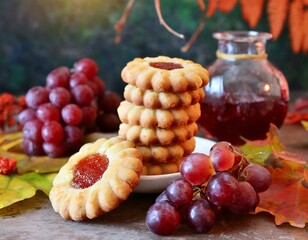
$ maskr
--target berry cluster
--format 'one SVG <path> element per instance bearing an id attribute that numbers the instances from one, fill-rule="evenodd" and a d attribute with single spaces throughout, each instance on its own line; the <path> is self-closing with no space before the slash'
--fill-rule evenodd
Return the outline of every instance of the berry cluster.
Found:
<path id="1" fill-rule="evenodd" d="M 19 114 L 18 119 L 23 128 L 22 128 L 24 136 L 23 146 L 26 153 L 30 155 L 47 155 L 51 157 L 59 157 L 77 150 L 81 145 L 84 134 L 96 131 L 112 132 L 118 129 L 120 122 L 116 110 L 120 103 L 121 99 L 119 95 L 114 92 L 106 90 L 105 83 L 102 79 L 97 76 L 98 71 L 98 67 L 96 62 L 88 58 L 84 58 L 75 63 L 73 68 L 61 67 L 56 68 L 47 75 L 45 87 L 39 86 L 35 86 L 28 90 L 25 97 L 27 108 Z"/>
<path id="2" fill-rule="evenodd" d="M 16 165 L 17 163 L 15 159 L 14 158 L 2 157 L 0 155 L 0 174 L 7 175 L 11 174 L 12 173 L 16 170 Z"/>
<path id="3" fill-rule="evenodd" d="M 171 182 L 167 187 L 157 198 L 155 202 L 148 210 L 146 218 L 147 227 L 154 233 L 160 235 L 168 235 L 175 231 L 180 222 L 186 222 L 196 233 L 205 233 L 209 231 L 223 211 L 228 211 L 234 214 L 246 214 L 255 209 L 259 202 L 259 193 L 268 189 L 271 182 L 271 174 L 266 168 L 257 164 L 250 163 L 246 156 L 237 148 L 226 142 L 217 142 L 210 150 L 209 155 L 201 153 L 193 153 L 187 156 L 180 165 L 180 172 L 182 177 Z"/>

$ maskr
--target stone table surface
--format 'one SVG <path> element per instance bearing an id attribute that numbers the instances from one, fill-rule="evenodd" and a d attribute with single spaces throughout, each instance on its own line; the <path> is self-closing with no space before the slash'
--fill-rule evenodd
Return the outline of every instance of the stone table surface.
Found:
<path id="1" fill-rule="evenodd" d="M 146 226 L 145 221 L 146 212 L 155 200 L 157 194 L 146 194 L 134 193 L 116 209 L 102 216 L 95 219 L 82 222 L 75 222 L 62 219 L 58 214 L 54 212 L 47 196 L 40 192 L 38 192 L 35 197 L 22 201 L 0 210 L 0 239 L 12 240 L 19 239 L 78 239 L 82 240 L 93 239 L 134 239 L 138 240 L 155 239 L 200 239 L 216 240 L 223 239 L 236 240 L 247 239 L 258 240 L 262 239 L 271 240 L 279 240 L 308 239 L 308 227 L 302 228 L 295 228 L 286 223 L 279 226 L 275 225 L 273 216 L 268 213 L 259 213 L 255 215 L 240 216 L 226 215 L 219 221 L 209 233 L 200 235 L 192 232 L 187 225 L 181 225 L 177 231 L 171 236 L 165 237 L 161 237 L 154 234 L 149 231 Z M 284 143 L 290 151 L 303 154 L 306 159 L 308 159 L 308 132 L 304 131 L 302 126 L 298 125 L 284 125 L 280 130 L 280 135 Z"/>

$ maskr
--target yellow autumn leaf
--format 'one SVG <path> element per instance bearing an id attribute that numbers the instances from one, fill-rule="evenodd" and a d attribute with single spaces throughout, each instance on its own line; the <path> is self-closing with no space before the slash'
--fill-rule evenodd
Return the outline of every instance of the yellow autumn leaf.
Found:
<path id="1" fill-rule="evenodd" d="M 307 130 L 308 132 L 308 121 L 301 121 L 301 123 L 304 127 L 306 131 Z"/>

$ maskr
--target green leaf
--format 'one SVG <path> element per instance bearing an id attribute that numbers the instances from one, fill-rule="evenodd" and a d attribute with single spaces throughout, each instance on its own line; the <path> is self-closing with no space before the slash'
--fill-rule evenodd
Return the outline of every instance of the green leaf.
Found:
<path id="1" fill-rule="evenodd" d="M 269 130 L 266 136 L 266 139 L 262 140 L 256 140 L 254 141 L 246 140 L 246 143 L 242 146 L 240 148 L 249 159 L 251 161 L 258 164 L 265 165 L 265 161 L 272 155 L 274 155 L 285 150 L 285 146 L 280 142 L 278 130 L 276 126 L 275 125 L 271 125 Z"/>
<path id="2" fill-rule="evenodd" d="M 25 199 L 33 197 L 36 193 L 37 190 L 42 190 L 47 196 L 52 186 L 52 182 L 56 174 L 57 173 L 45 174 L 41 174 L 32 172 L 21 175 L 14 174 L 9 176 L 0 175 L 0 209 L 8 206 L 16 202 L 21 201 Z"/>

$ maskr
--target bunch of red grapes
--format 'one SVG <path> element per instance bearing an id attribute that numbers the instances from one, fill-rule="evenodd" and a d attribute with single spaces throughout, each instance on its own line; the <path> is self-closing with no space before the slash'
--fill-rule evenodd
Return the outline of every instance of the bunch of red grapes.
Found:
<path id="1" fill-rule="evenodd" d="M 117 131 L 120 123 L 117 113 L 117 109 L 120 103 L 121 99 L 117 93 L 106 90 L 105 82 L 98 76 L 98 65 L 94 60 L 87 58 L 83 58 L 75 63 L 72 69 L 65 67 L 59 67 L 50 72 L 46 78 L 46 86 L 36 86 L 28 90 L 25 97 L 27 108 L 19 114 L 18 119 L 22 127 L 24 137 L 23 144 L 24 151 L 30 155 L 46 155 L 52 157 L 60 157 L 78 150 L 82 142 L 84 135 L 95 131 L 110 132 Z"/>
<path id="2" fill-rule="evenodd" d="M 168 235 L 175 231 L 180 223 L 187 223 L 196 233 L 205 233 L 211 230 L 214 224 L 224 211 L 228 211 L 232 214 L 246 214 L 254 210 L 259 203 L 259 193 L 267 190 L 271 183 L 271 174 L 266 168 L 258 164 L 251 163 L 243 153 L 237 148 L 233 146 L 228 142 L 217 142 L 210 150 L 209 155 L 201 153 L 193 153 L 187 156 L 180 165 L 180 172 L 182 177 L 171 182 L 163 192 L 157 197 L 155 202 L 148 210 L 146 218 L 146 224 L 149 230 L 158 235 Z"/>

